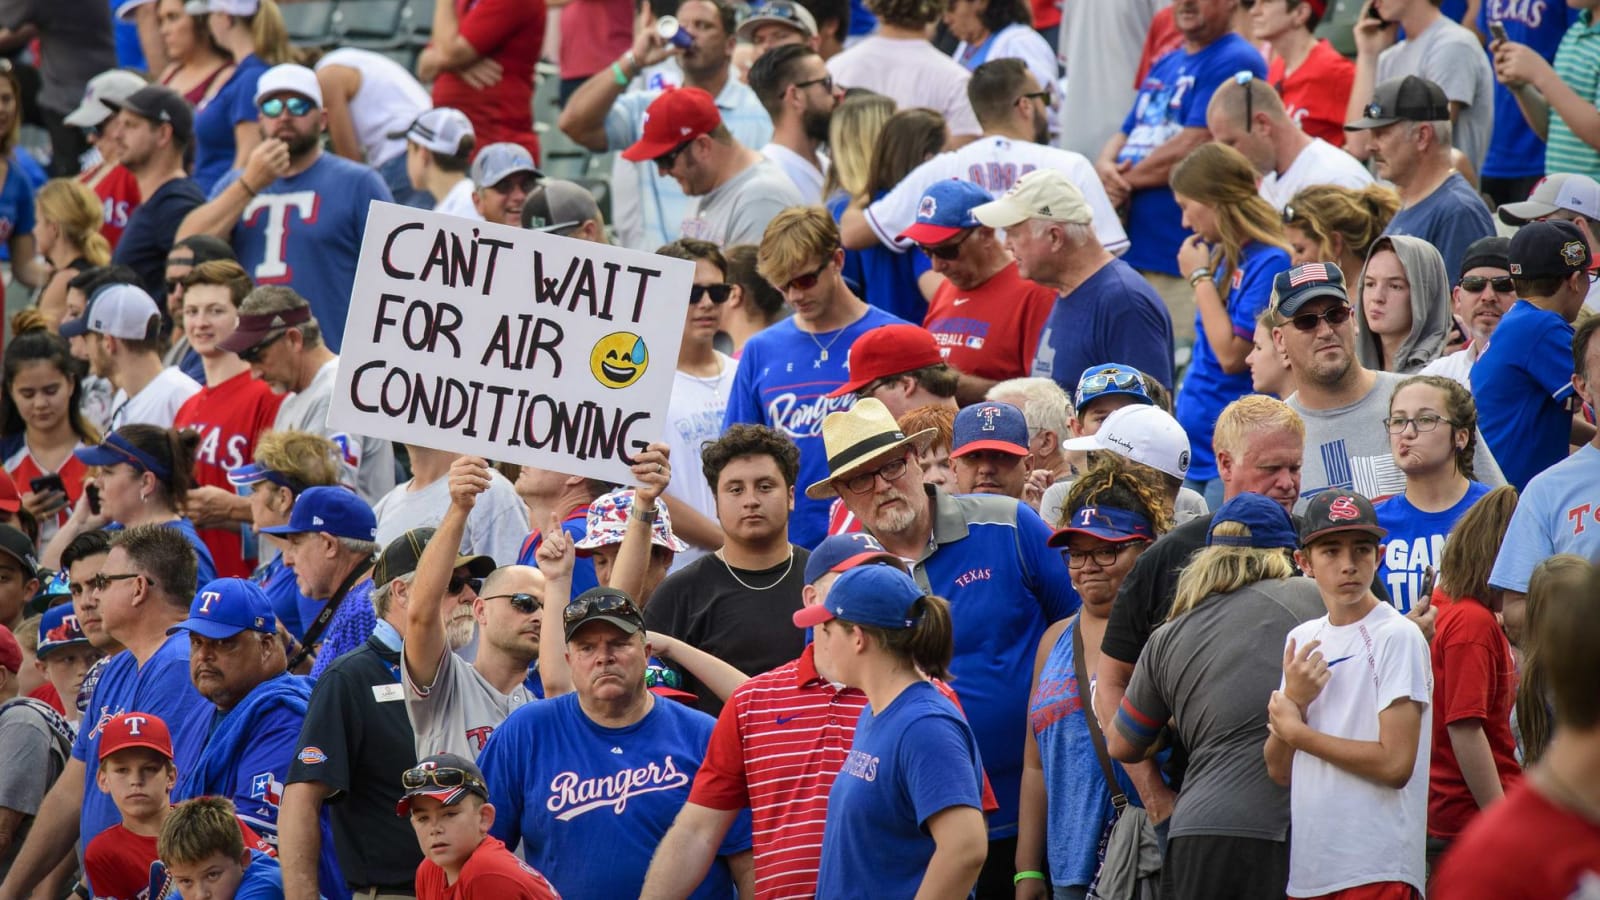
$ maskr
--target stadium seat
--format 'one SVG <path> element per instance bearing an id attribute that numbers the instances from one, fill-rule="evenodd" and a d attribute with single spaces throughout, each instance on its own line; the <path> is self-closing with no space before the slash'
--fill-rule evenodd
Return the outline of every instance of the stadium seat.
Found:
<path id="1" fill-rule="evenodd" d="M 331 0 L 303 0 L 303 2 L 284 3 L 280 8 L 292 43 L 296 45 L 327 47 L 337 42 L 334 26 L 336 3 Z"/>

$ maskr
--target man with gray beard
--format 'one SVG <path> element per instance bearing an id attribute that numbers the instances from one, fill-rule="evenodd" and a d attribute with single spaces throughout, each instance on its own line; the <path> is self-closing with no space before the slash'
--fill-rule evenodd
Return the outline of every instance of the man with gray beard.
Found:
<path id="1" fill-rule="evenodd" d="M 843 90 L 835 85 L 820 54 L 807 44 L 790 44 L 771 49 L 758 58 L 750 69 L 748 83 L 772 118 L 774 130 L 772 141 L 759 151 L 779 166 L 795 184 L 806 205 L 821 204 L 824 175 L 818 149 L 827 141 L 831 116 L 843 97 Z"/>

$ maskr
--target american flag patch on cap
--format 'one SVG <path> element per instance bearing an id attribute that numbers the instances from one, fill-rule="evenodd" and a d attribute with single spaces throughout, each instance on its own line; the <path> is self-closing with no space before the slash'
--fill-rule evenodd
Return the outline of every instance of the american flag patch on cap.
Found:
<path id="1" fill-rule="evenodd" d="M 1298 287 L 1310 282 L 1331 280 L 1328 272 L 1327 263 L 1307 263 L 1289 272 L 1289 287 Z"/>

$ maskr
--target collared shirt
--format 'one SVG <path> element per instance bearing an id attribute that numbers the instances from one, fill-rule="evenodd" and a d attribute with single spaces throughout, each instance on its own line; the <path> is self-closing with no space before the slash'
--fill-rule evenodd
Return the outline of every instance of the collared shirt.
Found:
<path id="1" fill-rule="evenodd" d="M 1560 79 L 1587 103 L 1600 103 L 1600 27 L 1593 10 L 1586 10 L 1564 35 L 1555 54 L 1554 67 Z M 1593 176 L 1600 173 L 1600 151 L 1576 136 L 1567 122 L 1553 110 L 1549 120 L 1545 165 L 1546 173 L 1571 172 Z"/>

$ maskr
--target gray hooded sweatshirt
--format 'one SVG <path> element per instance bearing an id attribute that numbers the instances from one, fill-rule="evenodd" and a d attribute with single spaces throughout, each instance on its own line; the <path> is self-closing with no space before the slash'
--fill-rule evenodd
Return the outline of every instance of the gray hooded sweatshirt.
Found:
<path id="1" fill-rule="evenodd" d="M 1368 327 L 1361 304 L 1357 303 L 1357 351 L 1360 362 L 1367 368 L 1406 374 L 1414 373 L 1443 354 L 1451 326 L 1450 281 L 1441 255 L 1433 245 L 1418 237 L 1392 235 L 1379 238 L 1368 251 L 1367 262 L 1379 251 L 1392 250 L 1398 257 L 1409 283 L 1413 327 L 1393 359 L 1384 367 L 1380 338 Z M 1349 292 L 1356 298 L 1361 298 L 1367 265 L 1363 265 L 1360 282 Z"/>

